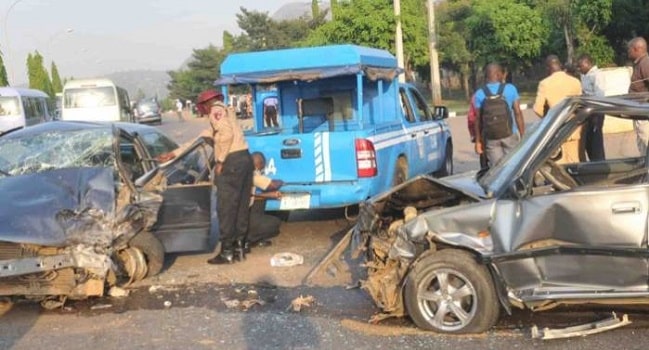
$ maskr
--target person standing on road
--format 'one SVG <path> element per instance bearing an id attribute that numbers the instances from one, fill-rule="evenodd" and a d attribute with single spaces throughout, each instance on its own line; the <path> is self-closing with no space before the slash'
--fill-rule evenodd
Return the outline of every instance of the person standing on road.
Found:
<path id="1" fill-rule="evenodd" d="M 184 121 L 182 114 L 183 110 L 183 105 L 180 99 L 177 99 L 176 102 L 176 108 L 178 120 L 182 122 L 183 121 Z"/>
<path id="2" fill-rule="evenodd" d="M 279 103 L 278 98 L 274 97 L 270 97 L 265 99 L 263 103 L 264 111 L 265 122 L 267 127 L 279 127 L 278 118 L 278 112 L 279 114 L 278 107 Z"/>
<path id="3" fill-rule="evenodd" d="M 583 128 L 582 136 L 586 154 L 590 161 L 600 161 L 605 160 L 605 156 L 603 132 L 604 114 L 598 114 L 590 117 Z M 589 55 L 581 55 L 577 61 L 577 65 L 581 74 L 581 83 L 583 96 L 604 96 L 604 93 L 597 83 L 597 75 L 599 70 L 597 66 L 593 64 L 592 59 Z"/>
<path id="4" fill-rule="evenodd" d="M 197 101 L 197 107 L 202 114 L 208 116 L 211 127 L 200 134 L 199 138 L 207 138 L 213 141 L 215 162 L 214 178 L 217 189 L 217 213 L 219 224 L 221 250 L 219 254 L 208 260 L 208 264 L 229 264 L 245 259 L 244 241 L 248 232 L 249 224 L 251 189 L 253 185 L 253 162 L 248 150 L 248 146 L 233 109 L 226 106 L 223 102 L 223 95 L 215 90 L 206 90 L 199 94 Z M 158 157 L 159 161 L 166 162 L 181 154 L 185 145 L 172 152 L 164 154 Z M 193 142 L 185 144 L 190 146 Z"/>
<path id="5" fill-rule="evenodd" d="M 578 96 L 582 94 L 581 82 L 576 78 L 563 71 L 561 62 L 557 55 L 551 55 L 546 58 L 546 66 L 549 76 L 539 82 L 537 94 L 533 109 L 536 114 L 541 118 L 545 116 L 549 109 L 553 107 L 567 97 L 572 96 Z M 564 143 L 561 148 L 562 156 L 559 163 L 576 163 L 580 161 L 580 149 L 579 145 L 581 133 L 581 128 L 578 128 Z"/>
<path id="6" fill-rule="evenodd" d="M 518 144 L 525 128 L 521 109 L 518 91 L 513 84 L 503 83 L 504 75 L 502 67 L 496 63 L 490 63 L 486 68 L 487 84 L 475 92 L 475 106 L 478 113 L 475 124 L 475 150 L 478 155 L 486 154 L 486 159 L 489 165 L 495 165 Z"/>
<path id="7" fill-rule="evenodd" d="M 633 62 L 633 72 L 631 78 L 631 83 L 629 89 L 629 93 L 634 93 L 649 92 L 649 57 L 647 49 L 647 43 L 645 39 L 641 37 L 637 37 L 628 42 L 628 56 Z M 642 156 L 646 154 L 647 146 L 649 139 L 649 121 L 637 120 L 634 123 L 634 127 L 637 137 L 638 148 Z"/>
<path id="8" fill-rule="evenodd" d="M 468 111 L 467 118 L 467 124 L 471 140 L 471 142 L 475 144 L 476 140 L 476 134 L 475 125 L 478 112 L 475 106 L 475 92 L 471 98 Z M 488 165 L 485 153 L 484 152 L 479 155 L 480 159 L 480 168 L 483 169 L 488 168 Z"/>

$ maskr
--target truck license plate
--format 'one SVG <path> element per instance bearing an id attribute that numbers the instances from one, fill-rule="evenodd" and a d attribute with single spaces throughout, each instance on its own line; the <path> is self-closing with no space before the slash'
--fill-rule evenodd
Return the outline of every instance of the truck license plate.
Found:
<path id="1" fill-rule="evenodd" d="M 283 193 L 280 202 L 280 210 L 305 209 L 310 208 L 310 193 Z"/>

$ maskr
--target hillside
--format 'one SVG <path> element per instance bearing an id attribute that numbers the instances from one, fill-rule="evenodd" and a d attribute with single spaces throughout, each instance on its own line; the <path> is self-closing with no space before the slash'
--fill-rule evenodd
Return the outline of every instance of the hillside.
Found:
<path id="1" fill-rule="evenodd" d="M 143 91 L 146 97 L 155 97 L 156 95 L 161 99 L 165 98 L 168 94 L 167 85 L 170 80 L 170 78 L 166 71 L 140 70 L 133 70 L 131 71 L 127 71 L 117 72 L 106 75 L 106 77 L 112 80 L 118 85 L 123 87 L 128 90 L 129 95 L 132 100 L 135 98 L 139 89 Z"/>

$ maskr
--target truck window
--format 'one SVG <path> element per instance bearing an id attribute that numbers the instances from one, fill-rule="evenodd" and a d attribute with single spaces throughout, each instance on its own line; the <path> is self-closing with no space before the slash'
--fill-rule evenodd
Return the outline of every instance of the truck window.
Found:
<path id="1" fill-rule="evenodd" d="M 408 122 L 412 123 L 416 122 L 416 119 L 414 115 L 408 99 L 407 93 L 406 93 L 405 89 L 400 89 L 400 103 L 404 117 Z"/>
<path id="2" fill-rule="evenodd" d="M 433 120 L 433 116 L 425 101 L 421 95 L 415 89 L 410 89 L 410 92 L 414 100 L 416 109 L 415 111 L 417 118 L 421 121 L 426 121 Z"/>

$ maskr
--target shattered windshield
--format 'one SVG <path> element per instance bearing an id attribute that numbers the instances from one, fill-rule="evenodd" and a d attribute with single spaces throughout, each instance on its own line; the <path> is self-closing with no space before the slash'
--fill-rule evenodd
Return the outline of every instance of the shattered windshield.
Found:
<path id="1" fill-rule="evenodd" d="M 112 142 L 113 136 L 111 130 L 107 128 L 98 128 L 96 129 L 51 131 L 19 138 L 6 138 L 0 139 L 0 178 L 4 176 L 13 176 L 41 172 L 49 170 L 76 167 L 103 167 L 114 166 L 114 157 L 112 149 Z"/>

